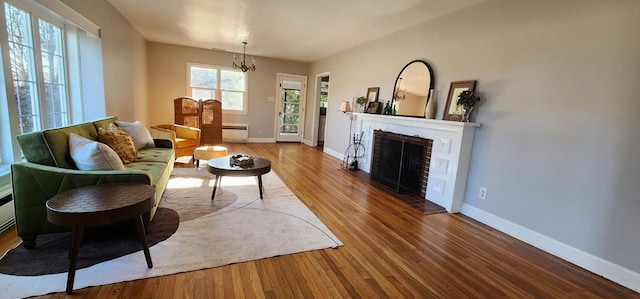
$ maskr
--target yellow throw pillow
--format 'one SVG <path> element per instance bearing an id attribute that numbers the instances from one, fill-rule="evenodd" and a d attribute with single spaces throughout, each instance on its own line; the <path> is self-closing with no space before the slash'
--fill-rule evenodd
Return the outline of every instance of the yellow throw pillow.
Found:
<path id="1" fill-rule="evenodd" d="M 122 163 L 126 164 L 134 161 L 137 155 L 137 150 L 132 137 L 125 132 L 120 128 L 114 132 L 100 128 L 98 134 L 98 141 L 103 143 L 107 145 L 115 151 L 122 161 Z"/>

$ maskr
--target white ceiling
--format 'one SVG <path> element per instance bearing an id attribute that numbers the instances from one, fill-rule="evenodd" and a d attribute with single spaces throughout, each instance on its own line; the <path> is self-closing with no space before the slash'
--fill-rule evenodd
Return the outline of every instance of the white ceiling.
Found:
<path id="1" fill-rule="evenodd" d="M 215 49 L 233 52 L 242 52 L 242 41 L 248 41 L 247 54 L 268 57 L 307 62 L 312 62 L 440 16 L 448 14 L 484 0 L 159 0 L 108 0 L 147 40 L 158 42 L 210 49 Z"/>

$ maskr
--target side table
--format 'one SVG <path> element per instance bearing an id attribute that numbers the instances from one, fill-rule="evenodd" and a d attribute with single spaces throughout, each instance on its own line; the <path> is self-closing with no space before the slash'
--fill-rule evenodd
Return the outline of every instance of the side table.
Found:
<path id="1" fill-rule="evenodd" d="M 271 162 L 266 159 L 254 157 L 254 163 L 250 165 L 240 166 L 231 165 L 229 161 L 230 156 L 218 158 L 208 160 L 207 170 L 216 176 L 215 179 L 214 186 L 211 198 L 214 201 L 216 191 L 220 184 L 222 176 L 233 176 L 237 177 L 250 176 L 256 176 L 258 180 L 260 198 L 263 199 L 263 192 L 262 175 L 271 171 Z"/>
<path id="2" fill-rule="evenodd" d="M 46 202 L 48 221 L 54 224 L 68 227 L 72 227 L 72 241 L 70 251 L 70 261 L 66 289 L 67 294 L 72 294 L 79 250 L 84 226 L 90 226 L 111 224 L 130 219 L 135 223 L 139 240 L 142 244 L 148 268 L 153 267 L 142 219 L 142 215 L 150 210 L 154 205 L 155 188 L 145 184 L 133 184 L 119 183 L 117 184 L 105 184 L 89 186 L 70 190 L 55 196 Z"/>

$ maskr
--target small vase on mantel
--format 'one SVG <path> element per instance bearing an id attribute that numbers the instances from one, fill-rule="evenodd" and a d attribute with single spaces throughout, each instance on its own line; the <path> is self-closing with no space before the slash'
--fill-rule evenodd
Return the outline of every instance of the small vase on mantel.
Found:
<path id="1" fill-rule="evenodd" d="M 461 121 L 464 122 L 470 122 L 470 115 L 473 110 L 474 106 L 463 106 L 463 112 L 464 110 Z"/>
<path id="2" fill-rule="evenodd" d="M 425 118 L 430 119 L 435 119 L 436 109 L 436 101 L 435 97 L 432 97 L 427 103 L 425 111 Z"/>
<path id="3" fill-rule="evenodd" d="M 457 103 L 458 107 L 462 108 L 463 112 L 461 122 L 470 122 L 470 116 L 476 103 L 481 100 L 479 96 L 475 95 L 473 91 L 465 90 L 459 94 Z"/>

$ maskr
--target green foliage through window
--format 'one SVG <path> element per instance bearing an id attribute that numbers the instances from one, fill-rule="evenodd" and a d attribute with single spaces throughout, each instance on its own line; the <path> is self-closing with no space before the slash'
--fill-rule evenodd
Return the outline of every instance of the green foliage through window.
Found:
<path id="1" fill-rule="evenodd" d="M 245 96 L 247 82 L 245 73 L 231 69 L 225 69 L 215 66 L 197 65 L 190 65 L 190 78 L 191 96 L 196 99 L 220 99 L 223 110 L 229 110 L 246 111 L 246 101 Z"/>
<path id="2" fill-rule="evenodd" d="M 298 133 L 298 127 L 300 103 L 300 90 L 296 89 L 289 89 L 283 88 L 282 97 L 282 110 L 280 130 L 281 133 Z"/>
<path id="3" fill-rule="evenodd" d="M 320 107 L 323 108 L 327 108 L 328 98 L 328 93 L 322 92 L 320 95 Z"/>

